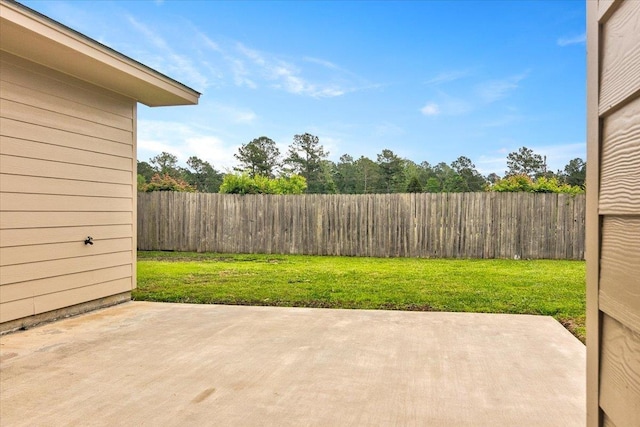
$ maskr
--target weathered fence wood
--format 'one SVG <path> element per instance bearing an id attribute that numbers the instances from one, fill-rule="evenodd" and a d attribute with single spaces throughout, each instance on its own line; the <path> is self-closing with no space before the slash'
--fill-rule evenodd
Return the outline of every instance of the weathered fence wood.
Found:
<path id="1" fill-rule="evenodd" d="M 301 254 L 388 257 L 463 258 L 584 259 L 585 243 L 584 227 L 585 217 L 585 195 L 510 193 L 379 194 L 359 195 L 232 195 L 193 193 L 154 192 L 138 194 L 138 249 L 143 250 L 167 250 L 207 252 Z"/>

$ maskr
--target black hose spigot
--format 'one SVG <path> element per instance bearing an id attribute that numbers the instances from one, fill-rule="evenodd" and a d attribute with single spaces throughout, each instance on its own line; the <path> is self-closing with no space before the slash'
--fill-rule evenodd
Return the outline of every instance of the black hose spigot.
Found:
<path id="1" fill-rule="evenodd" d="M 87 245 L 92 245 L 94 244 L 93 239 L 91 236 L 89 236 L 84 240 L 84 244 Z"/>

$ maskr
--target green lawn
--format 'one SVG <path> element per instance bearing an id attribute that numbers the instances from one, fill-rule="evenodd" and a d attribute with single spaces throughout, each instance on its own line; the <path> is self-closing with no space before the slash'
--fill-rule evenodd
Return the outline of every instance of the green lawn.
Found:
<path id="1" fill-rule="evenodd" d="M 138 252 L 138 287 L 133 293 L 133 299 L 140 300 L 174 302 L 343 308 L 534 314 L 549 315 L 558 320 L 583 342 L 585 338 L 585 263 L 581 261 L 524 260 L 475 260 L 337 257 L 266 255 L 242 255 L 172 252 Z"/>

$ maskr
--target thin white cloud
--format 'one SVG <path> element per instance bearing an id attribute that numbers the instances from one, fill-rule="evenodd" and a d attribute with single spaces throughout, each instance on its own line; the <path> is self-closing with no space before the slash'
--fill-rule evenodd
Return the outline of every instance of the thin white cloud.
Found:
<path id="1" fill-rule="evenodd" d="M 273 85 L 273 87 L 282 88 L 290 93 L 297 94 L 311 93 L 314 89 L 311 85 L 307 84 L 302 78 L 298 76 L 298 72 L 292 65 L 282 62 L 282 63 L 270 65 L 267 70 L 270 79 L 278 82 Z"/>
<path id="2" fill-rule="evenodd" d="M 182 123 L 138 119 L 138 126 L 137 144 L 138 152 L 138 158 L 145 161 L 152 156 L 164 151 L 177 156 L 182 162 L 186 161 L 188 154 L 183 152 L 179 144 L 192 132 L 190 128 Z"/>
<path id="3" fill-rule="evenodd" d="M 53 17 L 64 17 L 64 19 L 56 18 L 61 22 L 70 27 L 83 33 L 91 33 L 93 38 L 97 40 L 101 43 L 111 47 L 112 46 L 107 39 L 109 34 L 113 27 L 112 23 L 100 16 L 78 6 L 78 2 L 46 2 L 46 5 L 49 10 L 46 14 Z"/>
<path id="4" fill-rule="evenodd" d="M 163 50 L 171 50 L 165 40 L 161 36 L 157 34 L 148 27 L 137 20 L 133 16 L 127 15 L 126 17 L 128 21 L 136 30 L 144 35 L 148 41 L 149 41 L 157 48 Z"/>
<path id="5" fill-rule="evenodd" d="M 421 113 L 426 116 L 436 116 L 440 114 L 441 113 L 440 108 L 436 103 L 430 102 L 432 103 L 428 103 L 423 107 L 420 109 Z"/>
<path id="6" fill-rule="evenodd" d="M 469 101 L 451 96 L 443 94 L 443 102 L 441 103 L 441 107 L 443 114 L 450 115 L 461 115 L 469 113 L 473 110 L 473 104 Z"/>
<path id="7" fill-rule="evenodd" d="M 528 76 L 529 72 L 526 72 L 501 79 L 487 81 L 480 84 L 476 87 L 476 93 L 483 102 L 487 103 L 491 103 L 507 97 L 508 95 L 519 87 L 520 82 Z"/>
<path id="8" fill-rule="evenodd" d="M 124 20 L 141 36 L 135 43 L 129 42 L 124 50 L 148 65 L 180 80 L 202 92 L 211 86 L 220 87 L 231 85 L 250 89 L 271 88 L 284 91 L 296 95 L 323 98 L 339 97 L 347 93 L 378 87 L 333 62 L 310 56 L 304 56 L 299 61 L 283 58 L 279 55 L 254 49 L 239 41 L 226 39 L 220 40 L 214 39 L 188 20 L 180 24 L 181 32 L 176 32 L 174 28 L 156 28 L 146 23 L 141 18 L 125 13 Z"/>
<path id="9" fill-rule="evenodd" d="M 211 39 L 205 34 L 194 28 L 194 30 L 198 36 L 203 42 L 206 47 L 216 52 L 222 52 L 222 50 L 219 45 L 219 44 L 214 41 Z"/>
<path id="10" fill-rule="evenodd" d="M 228 145 L 222 140 L 214 136 L 198 135 L 186 139 L 184 145 L 187 151 L 202 159 L 210 162 L 218 171 L 231 172 L 234 166 L 238 164 L 237 160 L 233 155 L 238 152 L 239 145 Z"/>
<path id="11" fill-rule="evenodd" d="M 137 31 L 160 52 L 154 54 L 142 53 L 146 57 L 142 60 L 149 65 L 161 71 L 174 76 L 201 91 L 205 89 L 209 86 L 209 82 L 206 76 L 200 72 L 198 65 L 194 64 L 191 59 L 186 56 L 176 53 L 162 36 L 129 14 L 126 18 L 132 27 Z"/>
<path id="12" fill-rule="evenodd" d="M 475 110 L 483 105 L 490 104 L 502 99 L 506 98 L 519 87 L 521 81 L 528 76 L 529 71 L 501 79 L 487 80 L 476 85 L 473 90 L 467 90 L 464 97 L 452 96 L 449 91 L 445 91 L 439 88 L 434 88 L 435 94 L 434 99 L 426 104 L 420 111 L 424 116 L 434 116 L 438 115 L 447 116 L 455 116 L 467 114 Z M 519 116 L 513 114 L 486 124 L 482 127 L 498 127 L 519 120 Z M 432 79 L 435 85 L 439 82 L 452 81 L 457 77 L 451 74 L 445 75 L 443 74 Z"/>
<path id="13" fill-rule="evenodd" d="M 503 176 L 506 169 L 506 154 L 500 157 L 492 153 L 488 155 L 481 155 L 475 162 L 478 172 L 486 176 L 492 173 L 496 173 L 500 176 Z"/>
<path id="14" fill-rule="evenodd" d="M 244 109 L 226 105 L 217 104 L 212 107 L 212 109 L 217 116 L 224 116 L 225 121 L 228 121 L 239 124 L 250 124 L 256 121 L 258 117 L 255 112 L 249 109 Z"/>
<path id="15" fill-rule="evenodd" d="M 303 75 L 302 70 L 294 63 L 281 59 L 274 55 L 252 49 L 237 41 L 235 45 L 237 52 L 244 58 L 235 60 L 236 64 L 236 82 L 240 74 L 244 79 L 246 75 L 256 75 L 255 79 L 259 78 L 270 83 L 270 87 L 298 95 L 302 95 L 320 98 L 338 97 L 350 92 L 361 89 L 352 84 L 350 80 L 343 77 L 350 73 L 333 63 L 315 58 L 305 57 L 304 61 L 320 65 L 333 71 L 338 71 L 339 76 L 329 76 L 327 81 L 311 81 Z M 253 65 L 251 71 L 244 61 L 247 61 Z"/>
<path id="16" fill-rule="evenodd" d="M 584 44 L 586 41 L 586 33 L 583 33 L 576 36 L 570 37 L 562 37 L 557 40 L 557 45 L 563 47 L 578 44 Z"/>
<path id="17" fill-rule="evenodd" d="M 441 90 L 437 90 L 437 104 L 440 114 L 447 116 L 456 116 L 466 114 L 474 110 L 473 102 L 468 100 L 453 96 Z"/>
<path id="18" fill-rule="evenodd" d="M 516 141 L 511 141 L 508 148 L 502 148 L 479 156 L 476 162 L 477 168 L 480 173 L 486 175 L 492 172 L 502 176 L 507 169 L 507 164 L 506 160 L 509 153 L 518 151 L 520 147 L 525 146 L 529 148 L 536 154 L 546 157 L 547 161 L 547 170 L 554 172 L 558 170 L 562 170 L 569 161 L 575 158 L 580 158 L 585 159 L 586 151 L 586 143 L 562 143 L 551 145 L 537 145 L 524 143 L 520 143 Z"/>
<path id="19" fill-rule="evenodd" d="M 152 120 L 138 120 L 138 158 L 145 161 L 154 156 L 164 151 L 177 156 L 180 163 L 184 165 L 189 157 L 194 155 L 210 163 L 218 170 L 231 170 L 237 162 L 233 155 L 237 150 L 239 146 L 225 142 L 222 138 L 209 134 L 197 127 L 182 123 Z"/>
<path id="20" fill-rule="evenodd" d="M 243 86 L 248 87 L 252 89 L 257 89 L 258 85 L 249 77 L 250 73 L 247 69 L 243 61 L 241 60 L 229 57 L 225 57 L 231 66 L 231 71 L 233 75 L 233 79 L 236 86 Z"/>
<path id="21" fill-rule="evenodd" d="M 470 70 L 456 70 L 452 71 L 443 72 L 426 81 L 426 84 L 431 85 L 438 85 L 454 81 L 461 79 L 470 75 Z"/>
<path id="22" fill-rule="evenodd" d="M 342 68 L 332 62 L 322 59 L 311 57 L 304 57 L 303 59 L 304 61 L 320 65 L 326 68 L 334 70 L 342 70 Z"/>
<path id="23" fill-rule="evenodd" d="M 282 63 L 272 69 L 273 74 L 279 83 L 272 85 L 277 88 L 282 88 L 290 93 L 298 95 L 309 95 L 317 98 L 334 97 L 341 96 L 347 92 L 343 89 L 334 85 L 317 85 L 308 82 L 300 76 L 295 68 L 291 68 L 289 64 Z"/>
<path id="24" fill-rule="evenodd" d="M 224 73 L 220 68 L 218 64 L 215 65 L 211 64 L 207 59 L 202 59 L 200 62 L 201 70 L 207 72 L 211 79 L 209 83 L 210 85 L 219 87 L 224 85 L 224 77 L 225 77 Z"/>
<path id="25" fill-rule="evenodd" d="M 466 114 L 474 110 L 473 103 L 464 99 L 452 96 L 442 91 L 437 91 L 436 101 L 430 101 L 419 110 L 423 115 L 432 117 L 441 115 L 444 116 L 457 116 Z"/>
<path id="26" fill-rule="evenodd" d="M 520 147 L 525 146 L 531 149 L 534 153 L 546 158 L 547 164 L 547 170 L 553 172 L 564 169 L 564 166 L 568 164 L 571 159 L 578 158 L 586 159 L 586 143 L 558 143 L 560 144 L 546 145 L 524 144 L 514 145 L 510 146 L 513 148 L 504 151 L 503 164 L 504 162 L 504 171 L 507 171 L 506 158 L 509 153 L 517 151 Z"/>
<path id="27" fill-rule="evenodd" d="M 531 146 L 530 148 L 536 153 L 542 156 L 546 156 L 548 169 L 549 170 L 554 172 L 559 169 L 563 169 L 566 164 L 571 160 L 578 157 L 585 160 L 586 154 L 586 143 L 563 143 L 561 144 L 551 145 Z"/>
<path id="28" fill-rule="evenodd" d="M 338 87 L 328 87 L 320 89 L 318 92 L 317 90 L 315 97 L 321 97 L 319 98 L 328 97 L 328 98 L 341 96 L 349 92 L 356 90 L 358 89 L 355 89 L 345 90 Z"/>
<path id="29" fill-rule="evenodd" d="M 345 93 L 363 90 L 378 88 L 384 85 L 378 84 L 377 83 L 373 84 L 365 81 L 361 76 L 331 61 L 314 57 L 306 56 L 302 58 L 304 62 L 319 65 L 333 72 L 331 75 L 338 77 L 346 84 L 350 84 L 351 88 L 342 90 Z"/>
<path id="30" fill-rule="evenodd" d="M 255 50 L 251 49 L 247 47 L 243 44 L 237 41 L 236 47 L 239 52 L 248 58 L 252 60 L 257 64 L 261 66 L 267 66 L 267 63 L 265 59 L 262 54 Z"/>
<path id="31" fill-rule="evenodd" d="M 338 152 L 340 151 L 339 148 L 343 143 L 343 141 L 340 137 L 336 136 L 330 136 L 321 132 L 318 132 L 318 138 L 324 149 L 325 153 L 327 153 L 328 157 L 332 159 L 336 157 Z"/>

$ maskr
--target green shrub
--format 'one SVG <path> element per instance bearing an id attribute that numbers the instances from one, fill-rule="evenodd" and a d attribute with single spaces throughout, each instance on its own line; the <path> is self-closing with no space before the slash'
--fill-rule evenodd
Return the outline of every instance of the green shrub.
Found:
<path id="1" fill-rule="evenodd" d="M 306 179 L 302 176 L 298 175 L 292 175 L 289 177 L 280 177 L 276 179 L 276 186 L 277 194 L 303 194 L 307 187 Z"/>
<path id="2" fill-rule="evenodd" d="M 545 193 L 564 193 L 574 195 L 584 193 L 584 189 L 578 186 L 573 186 L 561 183 L 557 178 L 553 177 L 549 178 L 541 177 L 534 181 L 528 175 L 512 175 L 499 180 L 488 188 L 490 191 L 503 192 L 522 192 Z"/>
<path id="3" fill-rule="evenodd" d="M 305 178 L 298 175 L 293 175 L 289 177 L 269 178 L 265 176 L 258 175 L 251 177 L 246 173 L 225 174 L 219 192 L 225 194 L 302 194 L 307 186 Z"/>
<path id="4" fill-rule="evenodd" d="M 490 187 L 490 191 L 503 192 L 518 192 L 531 191 L 531 189 L 534 184 L 532 179 L 528 176 L 523 174 L 524 175 L 512 175 L 499 180 Z"/>
<path id="5" fill-rule="evenodd" d="M 581 187 L 577 186 L 572 186 L 568 184 L 561 183 L 558 179 L 554 177 L 550 178 L 540 177 L 536 181 L 534 186 L 532 190 L 533 192 L 552 193 L 565 193 L 575 195 L 584 193 L 584 191 Z"/>
<path id="6" fill-rule="evenodd" d="M 156 174 L 151 179 L 151 181 L 147 184 L 142 184 L 139 177 L 138 180 L 138 189 L 145 192 L 162 191 L 194 192 L 197 190 L 181 178 L 174 178 L 167 174 L 162 175 Z"/>

